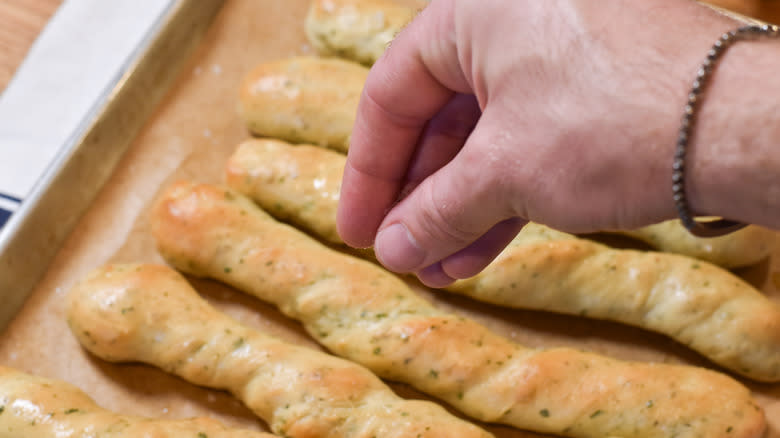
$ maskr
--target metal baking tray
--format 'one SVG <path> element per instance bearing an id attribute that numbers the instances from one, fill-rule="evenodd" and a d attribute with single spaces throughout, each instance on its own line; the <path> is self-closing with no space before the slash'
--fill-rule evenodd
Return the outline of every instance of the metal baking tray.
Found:
<path id="1" fill-rule="evenodd" d="M 191 55 L 224 2 L 223 0 L 175 0 L 164 12 L 137 47 L 133 47 L 127 55 L 129 61 L 121 73 L 95 104 L 89 115 L 81 122 L 79 128 L 60 146 L 56 155 L 19 207 L 0 231 L 0 330 L 4 328 L 19 309 L 34 286 L 46 271 L 51 260 L 106 181 L 141 127 L 173 83 L 184 61 Z"/>
<path id="2" fill-rule="evenodd" d="M 75 267 L 60 267 L 74 239 L 58 252 L 69 233 L 91 244 L 98 238 L 84 239 L 83 235 L 101 235 L 92 227 L 80 227 L 90 218 L 119 177 L 140 160 L 156 168 L 165 167 L 156 161 L 172 143 L 188 144 L 176 151 L 183 164 L 174 171 L 160 170 L 155 181 L 132 193 L 117 191 L 116 196 L 131 197 L 141 191 L 151 199 L 153 191 L 174 178 L 192 178 L 202 182 L 215 182 L 222 173 L 222 160 L 213 158 L 229 153 L 248 133 L 237 115 L 231 112 L 235 100 L 234 89 L 240 71 L 271 57 L 308 53 L 300 24 L 308 0 L 243 0 L 178 0 L 158 23 L 153 36 L 138 51 L 132 65 L 116 82 L 92 118 L 84 121 L 84 129 L 65 144 L 62 156 L 49 170 L 0 235 L 0 330 L 10 323 L 0 344 L 0 356 L 7 366 L 17 366 L 25 371 L 72 382 L 109 406 L 144 416 L 190 416 L 194 413 L 232 421 L 232 425 L 257 426 L 257 418 L 228 395 L 196 387 L 148 366 L 108 364 L 88 356 L 68 333 L 62 302 L 64 292 L 83 265 L 97 266 L 99 257 L 93 257 Z M 679 361 L 701 365 L 701 359 L 662 337 L 633 328 L 576 320 L 570 317 L 496 309 L 455 297 L 426 294 L 434 303 L 478 319 L 500 334 L 531 347 L 562 345 L 583 348 L 616 357 L 652 361 Z M 285 339 L 317 348 L 297 324 L 280 315 L 274 308 L 210 281 L 193 281 L 198 292 L 233 317 Z M 110 262 L 157 262 L 144 213 L 140 212 L 133 220 L 130 233 L 120 249 L 110 255 Z M 763 401 L 780 399 L 780 393 L 768 386 L 752 385 Z M 113 210 L 101 213 L 103 231 L 116 225 L 117 215 Z M 497 436 L 539 436 L 522 431 L 496 427 Z M 220 37 L 227 33 L 246 36 L 233 41 L 226 56 Z M 392 386 L 402 397 L 425 398 L 404 385 Z M 170 127 L 171 113 L 182 114 L 188 123 Z M 140 152 L 153 152 L 154 159 L 139 159 Z M 190 161 L 190 151 L 208 152 Z M 776 437 L 780 425 L 774 424 L 772 437 Z M 148 126 L 160 128 L 149 135 Z M 251 8 L 235 9 L 237 3 Z M 57 252 L 56 264 L 49 266 Z M 227 61 L 241 58 L 233 65 Z"/>

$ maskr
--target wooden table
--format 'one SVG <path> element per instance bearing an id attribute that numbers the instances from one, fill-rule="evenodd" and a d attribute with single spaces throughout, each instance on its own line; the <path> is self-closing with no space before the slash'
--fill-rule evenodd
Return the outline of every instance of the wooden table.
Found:
<path id="1" fill-rule="evenodd" d="M 5 88 L 29 49 L 34 40 L 59 5 L 63 0 L 0 0 L 0 92 Z"/>
<path id="2" fill-rule="evenodd" d="M 0 0 L 0 92 L 5 88 L 38 34 L 63 0 Z M 761 18 L 776 23 L 780 23 L 780 0 L 708 0 L 712 3 L 741 13 Z"/>

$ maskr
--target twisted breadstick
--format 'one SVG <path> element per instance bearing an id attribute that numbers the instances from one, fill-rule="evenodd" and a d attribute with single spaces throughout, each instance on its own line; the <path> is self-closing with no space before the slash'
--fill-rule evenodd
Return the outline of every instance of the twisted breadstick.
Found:
<path id="1" fill-rule="evenodd" d="M 293 223 L 294 225 L 334 244 L 344 244 L 337 232 L 335 221 L 343 170 L 345 165 L 345 157 L 340 154 L 310 145 L 293 146 L 281 141 L 270 139 L 254 139 L 243 142 L 228 160 L 226 167 L 226 182 L 233 189 L 251 198 L 276 218 Z"/>
<path id="2" fill-rule="evenodd" d="M 699 352 L 718 364 L 756 380 L 772 382 L 780 381 L 780 308 L 744 281 L 725 270 L 704 262 L 678 255 L 613 249 L 600 244 L 555 231 L 537 224 L 529 224 L 491 265 L 475 277 L 457 282 L 446 289 L 483 301 L 509 307 L 545 310 L 622 322 L 665 334 Z"/>
<path id="3" fill-rule="evenodd" d="M 620 232 L 623 234 L 642 241 L 661 251 L 685 255 L 706 261 L 727 268 L 734 268 L 755 264 L 768 257 L 776 246 L 777 235 L 775 231 L 752 225 L 730 234 L 714 238 L 699 238 L 694 236 L 683 227 L 679 220 L 673 220 L 641 228 L 637 230 Z"/>
<path id="4" fill-rule="evenodd" d="M 529 224 L 493 264 L 474 278 L 458 282 L 447 290 L 499 305 L 518 308 L 543 310 L 622 322 L 668 335 L 723 366 L 754 379 L 765 381 L 780 381 L 780 308 L 738 277 L 706 263 L 674 255 L 615 249 L 535 224 Z M 335 212 L 345 158 L 339 154 L 304 145 L 295 147 L 273 140 L 243 142 L 227 163 L 226 178 L 229 185 L 250 197 L 273 214 L 335 243 L 342 243 L 336 233 Z"/>
<path id="5" fill-rule="evenodd" d="M 537 431 L 576 437 L 695 437 L 757 437 L 764 428 L 763 414 L 743 386 L 722 374 L 699 368 L 661 364 L 628 363 L 566 348 L 538 351 L 525 348 L 495 334 L 475 322 L 439 310 L 413 292 L 404 282 L 373 264 L 333 251 L 286 225 L 278 223 L 242 195 L 224 188 L 180 182 L 165 192 L 152 211 L 152 229 L 161 253 L 170 263 L 189 273 L 218 279 L 279 307 L 284 313 L 302 322 L 309 333 L 333 352 L 367 366 L 382 377 L 402 381 L 446 401 L 472 417 Z"/>
<path id="6" fill-rule="evenodd" d="M 413 8 L 405 7 L 391 0 L 313 0 L 306 18 L 304 27 L 307 38 L 318 51 L 325 55 L 339 56 L 369 65 L 373 64 L 383 53 L 388 45 L 400 30 L 411 21 L 416 12 Z"/>
<path id="7" fill-rule="evenodd" d="M 172 438 L 184 437 L 197 438 L 276 438 L 274 435 L 242 429 L 231 429 L 214 420 L 206 418 L 195 418 L 180 420 L 162 420 L 123 415 L 108 411 L 96 405 L 94 401 L 75 386 L 63 382 L 30 375 L 7 367 L 0 367 L 0 437 L 17 438 L 78 437 L 97 437 L 134 438 L 139 437 Z"/>
<path id="8" fill-rule="evenodd" d="M 346 152 L 357 106 L 369 70 L 361 65 L 336 59 L 323 59 L 311 57 L 299 57 L 258 65 L 244 80 L 240 90 L 240 108 L 242 116 L 251 131 L 256 135 L 280 138 L 296 143 L 301 142 L 314 143 Z"/>
<path id="9" fill-rule="evenodd" d="M 244 326 L 213 308 L 195 292 L 180 275 L 168 267 L 151 265 L 111 266 L 95 271 L 73 289 L 68 298 L 68 320 L 72 330 L 83 346 L 101 358 L 111 361 L 139 361 L 152 364 L 198 385 L 228 390 L 242 401 L 280 435 L 299 438 L 330 437 L 380 438 L 385 437 L 450 437 L 491 438 L 491 434 L 451 415 L 434 403 L 401 399 L 367 369 L 353 363 L 313 350 L 285 343 Z"/>

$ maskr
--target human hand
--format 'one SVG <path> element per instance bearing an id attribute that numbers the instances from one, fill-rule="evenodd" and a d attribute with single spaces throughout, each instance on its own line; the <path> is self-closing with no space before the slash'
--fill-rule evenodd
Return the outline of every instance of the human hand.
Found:
<path id="1" fill-rule="evenodd" d="M 434 1 L 396 39 L 373 68 L 366 83 L 354 127 L 338 212 L 339 233 L 348 244 L 361 247 L 374 245 L 377 258 L 390 270 L 415 273 L 427 285 L 437 287 L 477 274 L 502 250 L 528 219 L 571 233 L 636 227 L 676 216 L 670 192 L 673 149 L 682 109 L 693 76 L 710 44 L 734 23 L 693 2 L 677 0 L 606 0 L 598 3 L 590 0 L 470 0 L 448 1 Z"/>

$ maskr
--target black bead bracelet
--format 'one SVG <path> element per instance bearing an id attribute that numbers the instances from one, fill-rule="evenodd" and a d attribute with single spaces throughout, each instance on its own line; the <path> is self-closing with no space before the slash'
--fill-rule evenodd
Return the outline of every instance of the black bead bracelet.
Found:
<path id="1" fill-rule="evenodd" d="M 723 219 L 705 221 L 696 219 L 688 206 L 685 190 L 685 181 L 684 174 L 686 163 L 686 154 L 693 131 L 697 113 L 705 91 L 717 62 L 727 50 L 736 42 L 747 40 L 754 40 L 761 37 L 780 37 L 780 29 L 773 25 L 749 25 L 724 33 L 715 43 L 708 53 L 706 58 L 700 67 L 689 94 L 677 140 L 673 166 L 672 184 L 673 198 L 680 218 L 685 227 L 694 235 L 701 237 L 714 237 L 730 233 L 746 226 L 744 223 Z"/>

